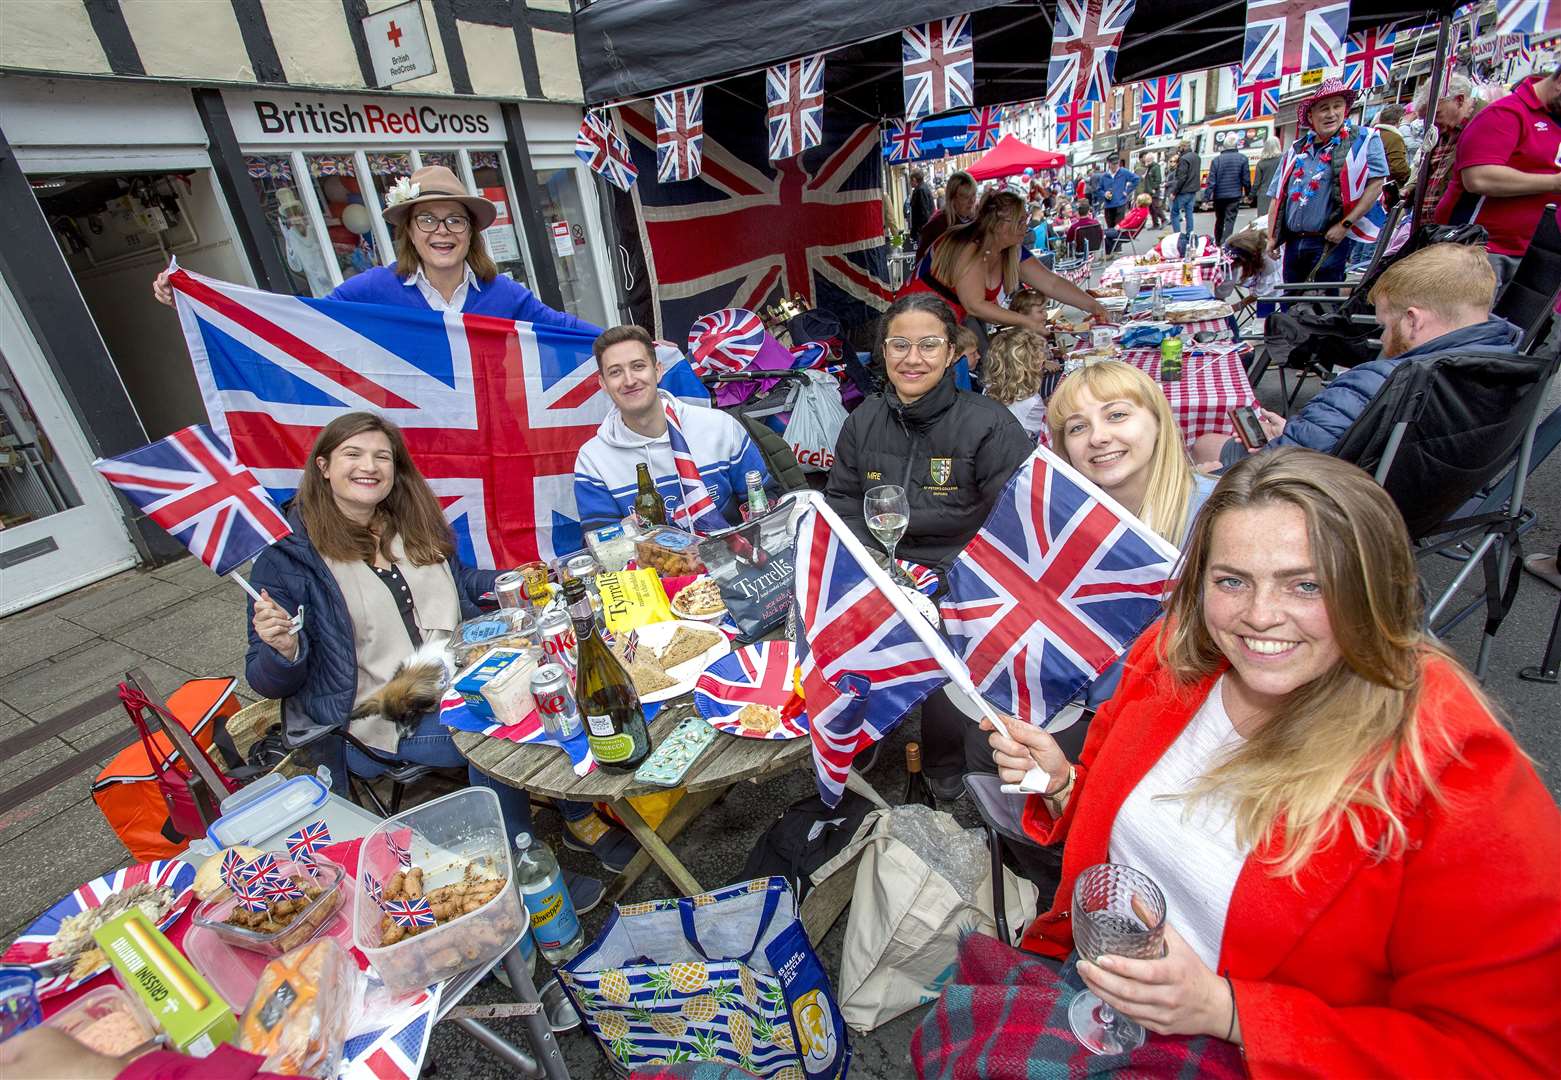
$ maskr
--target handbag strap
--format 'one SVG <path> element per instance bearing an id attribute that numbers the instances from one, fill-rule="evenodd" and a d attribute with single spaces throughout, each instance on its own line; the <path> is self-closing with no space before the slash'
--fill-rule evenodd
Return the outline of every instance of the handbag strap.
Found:
<path id="1" fill-rule="evenodd" d="M 137 672 L 127 674 L 128 684 L 120 685 L 120 696 L 129 709 L 133 704 L 136 710 L 149 709 L 159 717 L 162 729 L 175 749 L 184 759 L 193 773 L 199 776 L 217 800 L 237 788 L 223 775 L 179 720 L 164 706 L 152 699 L 140 686 L 141 675 Z M 173 760 L 171 754 L 167 760 L 171 764 Z"/>
<path id="2" fill-rule="evenodd" d="M 783 888 L 776 885 L 774 878 L 767 885 L 765 899 L 758 928 L 753 942 L 741 956 L 721 956 L 713 959 L 724 961 L 734 960 L 747 963 L 765 937 L 776 913 Z M 707 962 L 712 960 L 699 940 L 694 921 L 694 916 L 697 908 L 692 897 L 681 897 L 678 901 L 680 918 L 686 940 Z"/>
<path id="3" fill-rule="evenodd" d="M 120 682 L 117 689 L 121 702 L 137 730 L 151 766 L 156 773 L 161 774 L 171 767 L 169 756 L 165 754 L 152 737 L 152 733 L 143 711 L 149 703 L 137 688 Z"/>

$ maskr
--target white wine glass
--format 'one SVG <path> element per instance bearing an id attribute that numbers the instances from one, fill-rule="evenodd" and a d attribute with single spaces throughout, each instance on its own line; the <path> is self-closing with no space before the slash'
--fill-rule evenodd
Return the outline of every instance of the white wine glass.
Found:
<path id="1" fill-rule="evenodd" d="M 1120 864 L 1104 863 L 1087 868 L 1078 876 L 1073 893 L 1072 922 L 1075 946 L 1080 957 L 1095 964 L 1105 954 L 1137 959 L 1154 959 L 1164 956 L 1165 898 L 1153 880 L 1141 872 Z M 1147 1034 L 1139 1024 L 1119 1014 L 1087 988 L 1071 1000 L 1068 1011 L 1071 1030 L 1085 1048 L 1098 1055 L 1127 1053 L 1143 1045 Z"/>
<path id="2" fill-rule="evenodd" d="M 905 575 L 899 570 L 895 555 L 895 548 L 908 527 L 909 513 L 907 496 L 904 487 L 892 484 L 884 484 L 869 489 L 864 496 L 864 514 L 868 530 L 883 545 L 888 557 L 888 568 L 891 580 L 900 581 Z"/>

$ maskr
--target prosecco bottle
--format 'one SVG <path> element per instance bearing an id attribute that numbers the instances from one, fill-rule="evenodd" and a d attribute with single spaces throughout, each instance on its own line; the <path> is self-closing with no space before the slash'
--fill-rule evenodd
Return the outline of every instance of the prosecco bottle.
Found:
<path id="1" fill-rule="evenodd" d="M 571 579 L 563 584 L 564 597 L 575 628 L 577 651 L 576 698 L 585 723 L 588 744 L 598 766 L 609 772 L 632 772 L 646 759 L 651 748 L 643 709 L 628 673 L 600 636 L 593 607 L 583 581 Z"/>
<path id="2" fill-rule="evenodd" d="M 633 503 L 633 509 L 644 521 L 656 525 L 667 525 L 667 520 L 664 500 L 656 488 L 646 463 L 638 463 L 637 468 L 637 493 Z"/>

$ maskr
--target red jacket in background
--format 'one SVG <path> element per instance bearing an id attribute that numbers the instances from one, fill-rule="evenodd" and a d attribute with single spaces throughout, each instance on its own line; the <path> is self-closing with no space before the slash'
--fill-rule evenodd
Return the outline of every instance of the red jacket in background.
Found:
<path id="1" fill-rule="evenodd" d="M 1313 855 L 1296 879 L 1275 877 L 1260 857 L 1250 857 L 1235 882 L 1218 965 L 1233 981 L 1248 1068 L 1254 1076 L 1554 1077 L 1561 1069 L 1561 815 L 1527 759 L 1445 659 L 1431 654 L 1426 661 L 1418 713 L 1430 772 L 1440 785 L 1440 799 L 1422 795 L 1401 809 L 1411 843 L 1402 857 L 1375 863 L 1346 827 L 1337 841 Z M 1066 838 L 1062 877 L 1051 911 L 1037 918 L 1025 934 L 1024 947 L 1059 958 L 1073 949 L 1069 910 L 1074 883 L 1083 868 L 1107 861 L 1111 828 L 1123 801 L 1190 722 L 1218 676 L 1179 688 L 1155 654 L 1158 629 L 1143 635 L 1130 654 L 1119 689 L 1092 722 L 1078 767 L 1076 790 L 1060 820 L 1053 820 L 1038 795 L 1027 800 L 1026 830 L 1045 844 Z"/>

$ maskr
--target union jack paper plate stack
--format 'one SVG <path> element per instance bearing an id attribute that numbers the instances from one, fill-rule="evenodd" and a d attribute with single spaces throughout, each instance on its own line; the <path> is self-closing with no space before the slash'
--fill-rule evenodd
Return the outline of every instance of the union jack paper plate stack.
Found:
<path id="1" fill-rule="evenodd" d="M 103 905 L 115 893 L 140 883 L 169 887 L 175 899 L 157 926 L 165 932 L 180 916 L 189 904 L 196 875 L 196 867 L 178 860 L 163 861 L 137 864 L 105 875 L 79 887 L 45 912 L 0 955 L 0 963 L 36 967 L 49 963 L 48 948 L 66 918 Z M 80 986 L 109 968 L 106 962 L 83 978 L 71 979 L 70 969 L 37 982 L 35 990 L 40 999 L 61 994 Z"/>
<path id="2" fill-rule="evenodd" d="M 792 643 L 774 639 L 745 646 L 712 662 L 696 680 L 693 699 L 697 710 L 717 730 L 744 737 L 771 740 L 793 739 L 808 736 L 808 721 L 805 713 L 793 718 L 782 716 L 779 726 L 765 733 L 743 726 L 737 716 L 746 705 L 755 704 L 782 710 L 791 698 L 795 660 Z"/>

